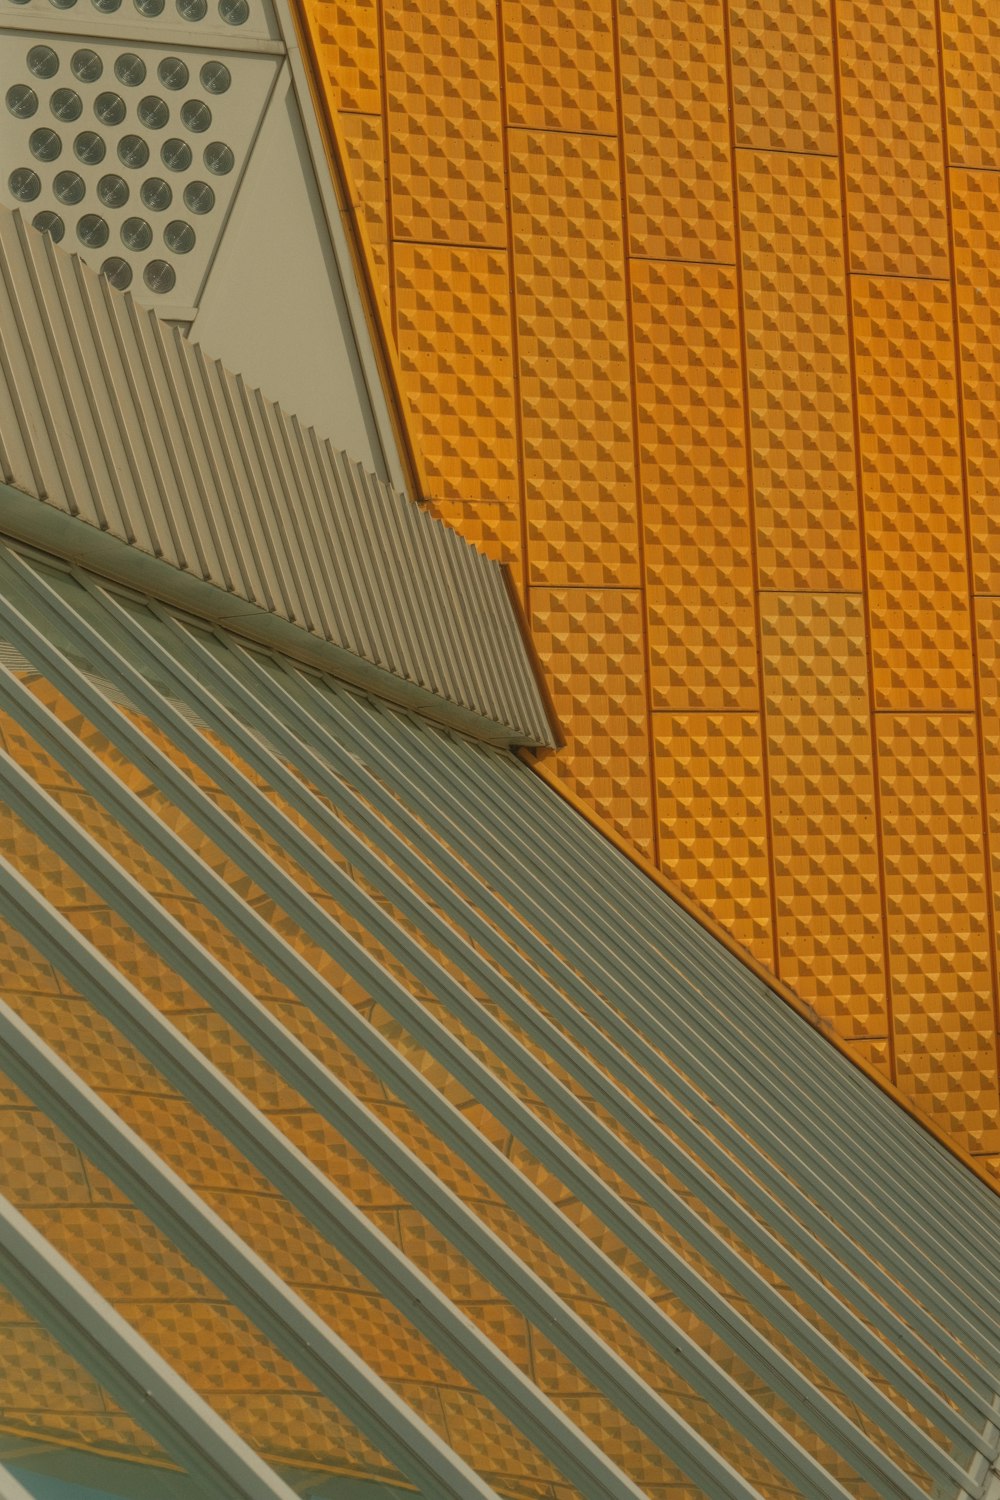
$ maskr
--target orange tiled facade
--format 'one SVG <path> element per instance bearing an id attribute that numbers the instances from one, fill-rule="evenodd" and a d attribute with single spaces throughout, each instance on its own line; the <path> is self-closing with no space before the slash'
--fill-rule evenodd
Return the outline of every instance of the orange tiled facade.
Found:
<path id="1" fill-rule="evenodd" d="M 396 346 L 435 511 L 515 568 L 568 742 L 557 761 L 564 780 L 702 903 L 972 1153 L 999 1166 L 996 902 L 1000 849 L 1000 9 L 968 0 L 917 0 L 903 8 L 868 0 L 581 0 L 530 6 L 511 0 L 307 0 L 310 26 L 371 242 L 372 272 Z"/>

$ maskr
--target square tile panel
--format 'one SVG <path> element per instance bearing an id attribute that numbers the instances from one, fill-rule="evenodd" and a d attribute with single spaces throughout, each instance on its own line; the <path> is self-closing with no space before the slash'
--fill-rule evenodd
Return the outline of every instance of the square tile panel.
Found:
<path id="1" fill-rule="evenodd" d="M 549 686 L 554 698 L 557 716 L 568 733 L 568 747 L 553 760 L 561 776 L 605 818 L 646 853 L 651 852 L 652 812 L 648 752 L 647 706 L 640 597 L 637 592 L 533 588 L 530 595 L 532 632 L 542 660 L 547 664 Z"/>
<path id="2" fill-rule="evenodd" d="M 624 153 L 630 254 L 644 257 L 731 262 L 734 257 L 732 179 L 724 10 L 723 0 L 637 0 L 621 9 L 619 26 Z"/>
<path id="3" fill-rule="evenodd" d="M 878 839 L 863 600 L 855 594 L 763 594 L 761 612 L 779 973 L 844 1036 L 884 1035 L 887 1027 Z"/>
<path id="4" fill-rule="evenodd" d="M 955 284 L 964 411 L 974 586 L 977 593 L 1000 593 L 1000 511 L 997 476 L 1000 472 L 1000 173 L 955 169 L 950 175 L 955 255 Z"/>
<path id="5" fill-rule="evenodd" d="M 746 468 L 738 296 L 734 271 L 727 268 L 634 262 L 632 278 L 633 315 L 645 554 L 646 590 L 654 707 L 756 710 L 758 700 L 752 552 Z"/>
<path id="6" fill-rule="evenodd" d="M 612 0 L 563 0 L 557 5 L 534 5 L 521 0 L 502 0 L 500 7 L 503 25 L 507 119 L 512 125 L 577 133 L 617 134 L 617 113 Z"/>
<path id="7" fill-rule="evenodd" d="M 874 680 L 878 708 L 969 709 L 973 698 L 969 604 L 951 300 L 948 288 L 932 283 L 859 276 L 853 284 L 859 412 Z"/>
<path id="8" fill-rule="evenodd" d="M 387 115 L 393 232 L 399 238 L 479 246 L 506 244 L 500 70 L 496 8 L 482 0 L 429 0 L 416 7 L 404 0 L 382 0 L 386 58 Z"/>
<path id="9" fill-rule="evenodd" d="M 652 715 L 655 749 L 657 812 L 662 867 L 761 961 L 774 966 L 761 717 L 748 713 L 656 713 Z"/>
<path id="10" fill-rule="evenodd" d="M 615 144 L 598 137 L 515 130 L 510 133 L 514 274 L 529 552 L 532 580 L 548 586 L 637 587 L 639 576 L 629 352 L 617 150 Z"/>
<path id="11" fill-rule="evenodd" d="M 743 151 L 737 157 L 746 353 L 759 576 L 761 588 L 828 590 L 861 588 L 860 545 L 846 273 L 838 164 L 819 157 Z"/>
<path id="12" fill-rule="evenodd" d="M 973 1151 L 996 1152 L 1000 1147 L 1000 1124 L 992 969 L 987 919 L 988 904 L 976 724 L 972 714 L 880 714 L 877 723 L 893 1020 L 899 1083 L 942 1127 Z"/>
<path id="13" fill-rule="evenodd" d="M 317 53 L 332 106 L 336 109 L 380 115 L 382 107 L 380 76 L 381 59 L 379 16 L 379 0 L 312 0 L 306 11 L 312 28 Z"/>
<path id="14" fill-rule="evenodd" d="M 940 18 L 949 157 L 953 164 L 996 168 L 1000 146 L 1000 14 L 990 0 L 941 0 Z"/>
<path id="15" fill-rule="evenodd" d="M 389 247 L 387 231 L 386 171 L 383 122 L 380 114 L 360 114 L 344 112 L 339 117 L 339 127 L 346 151 L 353 195 L 361 210 L 361 215 L 368 237 L 373 279 L 386 310 L 390 308 L 389 265 Z"/>
<path id="16" fill-rule="evenodd" d="M 426 465 L 431 497 L 469 506 L 481 501 L 518 512 L 518 474 L 510 277 L 507 253 L 399 243 L 395 261 L 397 337 L 404 386 L 414 414 L 417 440 Z"/>
<path id="17" fill-rule="evenodd" d="M 949 273 L 944 148 L 939 87 L 937 35 L 934 0 L 914 0 L 903 6 L 884 0 L 841 0 L 837 7 L 847 204 L 852 270 L 875 274 L 947 278 Z"/>
<path id="18" fill-rule="evenodd" d="M 732 0 L 729 8 L 735 136 L 736 144 L 796 152 L 838 153 L 831 5 L 828 0 L 798 0 L 791 6 L 784 0 Z"/>

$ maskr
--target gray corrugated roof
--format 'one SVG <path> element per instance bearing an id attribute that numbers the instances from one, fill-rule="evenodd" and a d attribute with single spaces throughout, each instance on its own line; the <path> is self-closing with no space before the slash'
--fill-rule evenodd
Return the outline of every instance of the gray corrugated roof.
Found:
<path id="1" fill-rule="evenodd" d="M 173 1296 L 169 1318 L 145 1317 L 145 1336 L 212 1400 L 212 1340 L 170 1342 L 212 1298 L 241 1318 L 241 1359 L 257 1395 L 225 1400 L 226 1418 L 279 1467 L 300 1433 L 299 1461 L 442 1495 L 579 1496 L 986 1496 L 998 1447 L 1000 1208 L 998 1199 L 509 753 L 467 740 L 150 602 L 3 553 L 2 776 L 12 810 L 1 913 L 65 986 L 55 1011 L 22 988 L 0 1006 L 9 1077 L 135 1208 L 134 1257 L 155 1269 L 169 1246 L 192 1267 L 189 1294 Z M 74 1205 L 78 1261 L 98 1295 L 129 1317 L 111 1239 L 94 1238 L 109 1198 Z M 265 1351 L 272 1347 L 365 1436 L 336 1454 L 332 1427 L 290 1415 L 301 1393 Z M 68 1211 L 56 1205 L 35 1216 L 66 1255 Z M 21 1150 L 8 1112 L 8 1160 Z"/>
<path id="2" fill-rule="evenodd" d="M 239 622 L 239 629 L 271 639 L 282 624 L 299 626 L 308 639 L 336 650 L 338 672 L 405 697 L 475 733 L 510 743 L 552 744 L 552 731 L 501 567 L 274 404 L 81 262 L 26 225 L 19 213 L 0 208 L 0 310 L 5 356 L 0 365 L 0 480 L 41 505 L 20 504 L 8 493 L 0 515 L 0 528 L 48 546 L 61 516 L 88 522 L 65 540 L 79 558 L 101 538 L 127 544 L 99 565 L 151 587 L 139 564 L 158 561 L 160 589 L 171 569 L 190 587 L 201 584 L 197 610 Z"/>

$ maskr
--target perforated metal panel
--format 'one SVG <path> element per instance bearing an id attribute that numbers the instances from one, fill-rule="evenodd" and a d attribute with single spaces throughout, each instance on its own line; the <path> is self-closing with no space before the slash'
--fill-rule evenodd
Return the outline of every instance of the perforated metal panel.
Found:
<path id="1" fill-rule="evenodd" d="M 7 82 L 3 107 L 2 158 L 5 197 L 29 213 L 33 224 L 101 270 L 117 289 L 129 288 L 168 317 L 185 318 L 193 313 L 277 71 L 278 58 L 210 46 L 178 45 L 171 28 L 144 14 L 130 14 L 130 29 L 114 37 L 88 34 L 91 15 L 78 17 L 86 25 L 73 31 L 10 29 L 0 35 L 0 74 Z M 219 26 L 191 21 L 191 32 L 210 43 Z M 236 16 L 249 0 L 219 0 Z M 208 0 L 179 0 L 193 16 Z M 41 11 L 41 0 L 27 0 L 18 10 Z M 138 0 L 141 5 L 160 5 L 163 0 Z"/>

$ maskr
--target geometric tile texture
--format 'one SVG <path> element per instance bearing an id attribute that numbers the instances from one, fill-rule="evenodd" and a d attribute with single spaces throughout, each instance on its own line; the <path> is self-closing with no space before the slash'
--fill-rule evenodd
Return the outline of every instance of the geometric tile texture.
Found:
<path id="1" fill-rule="evenodd" d="M 987 925 L 1000 859 L 1000 774 L 996 757 L 1000 432 L 1000 47 L 996 7 L 973 0 L 839 0 L 571 0 L 554 7 L 425 0 L 344 8 L 337 0 L 304 0 L 332 111 L 346 139 L 373 143 L 354 185 L 373 245 L 434 510 L 514 568 L 568 742 L 554 763 L 565 782 L 646 853 L 985 1164 L 998 1153 L 997 959 Z"/>

